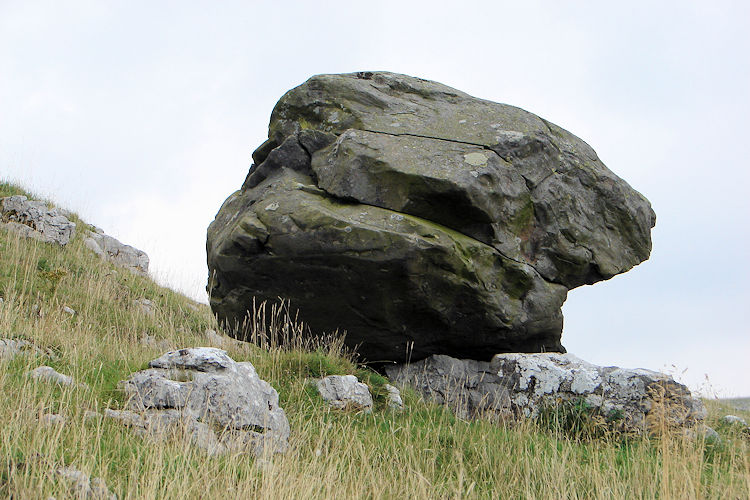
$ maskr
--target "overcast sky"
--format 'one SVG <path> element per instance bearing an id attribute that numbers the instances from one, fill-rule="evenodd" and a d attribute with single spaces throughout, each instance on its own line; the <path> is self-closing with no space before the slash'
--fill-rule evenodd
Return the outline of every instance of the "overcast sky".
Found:
<path id="1" fill-rule="evenodd" d="M 608 167 L 645 195 L 658 213 L 651 260 L 610 281 L 573 290 L 565 306 L 564 346 L 577 355 L 594 363 L 674 371 L 687 385 L 727 396 L 750 396 L 750 162 L 748 158 L 750 107 L 750 2 L 710 1 L 530 1 L 444 2 L 436 1 L 318 2 L 65 1 L 0 0 L 0 178 L 13 180 L 72 209 L 108 233 L 149 253 L 155 278 L 205 302 L 205 232 L 225 198 L 240 186 L 250 165 L 252 151 L 266 138 L 269 113 L 282 94 L 314 74 L 384 69 L 439 81 L 478 97 L 519 106 L 564 127 L 591 144 Z"/>

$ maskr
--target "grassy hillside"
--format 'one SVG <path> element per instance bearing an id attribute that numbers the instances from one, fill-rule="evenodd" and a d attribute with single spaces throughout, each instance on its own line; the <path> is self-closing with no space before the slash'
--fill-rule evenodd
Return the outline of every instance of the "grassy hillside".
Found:
<path id="1" fill-rule="evenodd" d="M 85 413 L 125 404 L 116 384 L 165 350 L 142 342 L 145 334 L 176 347 L 209 345 L 203 332 L 218 328 L 207 306 L 196 304 L 180 294 L 97 259 L 82 243 L 81 230 L 86 224 L 78 219 L 79 233 L 66 248 L 25 240 L 0 229 L 0 338 L 23 338 L 48 351 L 46 355 L 29 355 L 0 363 L 0 498 L 70 498 L 71 492 L 53 471 L 65 464 L 102 479 L 121 498 L 718 498 L 750 498 L 750 439 L 717 421 L 725 413 L 719 403 L 709 403 L 709 423 L 722 434 L 722 444 L 713 444 L 666 432 L 659 436 L 587 438 L 586 425 L 569 430 L 538 425 L 462 421 L 447 410 L 422 401 L 412 391 L 403 391 L 406 410 L 400 413 L 385 408 L 382 397 L 372 415 L 328 409 L 307 380 L 325 374 L 355 373 L 381 395 L 384 378 L 351 362 L 335 340 L 287 349 L 264 349 L 235 343 L 226 349 L 235 360 L 252 362 L 260 375 L 278 390 L 292 430 L 289 451 L 260 468 L 249 455 L 211 456 L 176 441 L 156 444 L 109 420 L 85 417 Z M 25 372 L 42 365 L 49 365 L 85 384 L 66 388 L 32 381 Z M 147 297 L 157 305 L 154 316 L 142 314 L 132 301 Z M 44 425 L 39 419 L 48 412 L 65 416 L 65 425 Z M 0 197 L 23 192 L 17 187 L 0 183 Z M 293 333 L 297 325 L 282 315 L 277 324 Z M 74 316 L 63 310 L 66 306 L 76 311 Z M 748 419 L 749 412 L 732 411 Z"/>

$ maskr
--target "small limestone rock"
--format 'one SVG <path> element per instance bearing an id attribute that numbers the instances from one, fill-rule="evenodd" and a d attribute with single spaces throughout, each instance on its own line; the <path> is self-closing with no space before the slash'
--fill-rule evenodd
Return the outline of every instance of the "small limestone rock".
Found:
<path id="1" fill-rule="evenodd" d="M 721 419 L 724 424 L 731 425 L 740 425 L 748 429 L 748 424 L 743 418 L 733 415 L 726 415 Z"/>
<path id="2" fill-rule="evenodd" d="M 64 246 L 74 237 L 76 224 L 72 222 L 56 208 L 49 209 L 46 203 L 41 201 L 32 201 L 21 195 L 0 198 L 0 226 L 17 233 L 24 237 L 31 238 L 48 243 L 52 243 Z"/>
<path id="3" fill-rule="evenodd" d="M 172 347 L 172 343 L 165 339 L 159 340 L 154 336 L 144 333 L 139 342 L 143 345 L 155 347 L 161 350 L 171 350 L 173 346 Z"/>
<path id="4" fill-rule="evenodd" d="M 74 379 L 70 376 L 64 375 L 58 372 L 51 367 L 47 366 L 41 366 L 27 373 L 36 380 L 38 380 L 56 383 L 65 386 L 71 386 L 75 385 Z"/>
<path id="5" fill-rule="evenodd" d="M 325 400 L 329 402 L 332 407 L 340 409 L 357 409 L 368 413 L 372 410 L 373 404 L 372 397 L 366 384 L 362 383 L 353 375 L 347 375 L 343 376 L 335 375 L 331 375 L 316 381 L 316 385 L 321 396 Z"/>
<path id="6" fill-rule="evenodd" d="M 66 420 L 64 416 L 57 414 L 45 414 L 40 418 L 40 422 L 45 425 L 51 426 L 64 425 Z"/>
<path id="7" fill-rule="evenodd" d="M 145 315 L 150 316 L 154 316 L 155 304 L 151 300 L 144 298 L 134 299 L 133 304 L 136 308 L 139 311 Z"/>
<path id="8" fill-rule="evenodd" d="M 712 428 L 706 425 L 703 433 L 705 442 L 711 444 L 719 444 L 722 440 L 719 434 Z"/>
<path id="9" fill-rule="evenodd" d="M 84 411 L 83 420 L 88 421 L 98 420 L 104 417 L 103 416 L 102 414 L 98 412 L 89 410 Z"/>
<path id="10" fill-rule="evenodd" d="M 69 484 L 71 494 L 76 498 L 81 498 L 95 500 L 117 500 L 117 495 L 110 492 L 104 480 L 100 478 L 94 478 L 90 479 L 88 475 L 83 472 L 72 467 L 59 467 L 56 471 L 57 475 L 66 480 Z"/>
<path id="11" fill-rule="evenodd" d="M 133 374 L 119 385 L 130 398 L 127 410 L 105 410 L 105 416 L 116 419 L 155 439 L 163 439 L 171 429 L 182 429 L 190 442 L 211 453 L 248 452 L 260 456 L 268 452 L 284 452 L 288 446 L 289 426 L 285 413 L 278 405 L 278 393 L 266 382 L 259 378 L 251 362 L 234 362 L 222 349 L 201 347 L 176 350 L 167 353 L 149 363 L 150 368 Z M 214 429 L 223 429 L 218 434 Z"/>
<path id="12" fill-rule="evenodd" d="M 10 339 L 4 338 L 0 340 L 0 360 L 8 360 L 20 355 L 29 354 L 29 353 L 37 355 L 46 355 L 45 351 L 41 350 L 33 344 L 25 340 L 19 339 Z"/>
<path id="13" fill-rule="evenodd" d="M 396 410 L 402 410 L 404 405 L 401 397 L 399 389 L 392 385 L 386 383 L 385 388 L 388 394 L 387 397 L 387 402 L 389 407 Z"/>
<path id="14" fill-rule="evenodd" d="M 67 306 L 63 306 L 63 311 L 71 316 L 75 316 L 77 314 L 75 310 Z"/>

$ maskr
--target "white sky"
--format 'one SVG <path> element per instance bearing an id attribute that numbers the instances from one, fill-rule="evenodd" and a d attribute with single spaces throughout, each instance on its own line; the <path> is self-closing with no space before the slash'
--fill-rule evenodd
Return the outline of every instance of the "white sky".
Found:
<path id="1" fill-rule="evenodd" d="M 383 69 L 436 80 L 479 97 L 522 107 L 564 127 L 590 143 L 606 164 L 651 200 L 657 215 L 652 259 L 611 281 L 573 290 L 565 306 L 564 346 L 580 357 L 599 364 L 672 370 L 688 385 L 725 396 L 750 396 L 750 188 L 749 133 L 750 99 L 750 3 L 743 1 L 601 1 L 357 2 L 66 1 L 0 0 L 0 178 L 13 180 L 72 209 L 113 236 L 148 252 L 156 279 L 205 301 L 205 231 L 224 199 L 241 185 L 250 164 L 250 154 L 265 138 L 271 109 L 283 93 L 314 74 Z"/>

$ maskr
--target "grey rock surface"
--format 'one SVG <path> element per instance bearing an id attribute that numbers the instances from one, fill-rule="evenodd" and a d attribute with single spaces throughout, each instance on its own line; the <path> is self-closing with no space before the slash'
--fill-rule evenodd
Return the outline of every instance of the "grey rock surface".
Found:
<path id="1" fill-rule="evenodd" d="M 733 415 L 726 415 L 721 419 L 724 424 L 731 425 L 736 425 L 741 426 L 745 428 L 749 428 L 748 424 L 743 418 Z"/>
<path id="2" fill-rule="evenodd" d="M 316 386 L 322 398 L 327 401 L 333 407 L 339 409 L 347 409 L 360 410 L 367 413 L 372 412 L 373 402 L 372 397 L 366 384 L 360 382 L 355 375 L 330 375 L 315 381 Z"/>
<path id="3" fill-rule="evenodd" d="M 182 428 L 193 443 L 212 453 L 221 453 L 229 451 L 246 451 L 259 456 L 266 452 L 285 452 L 290 429 L 285 413 L 279 406 L 277 392 L 266 382 L 259 378 L 251 362 L 234 362 L 222 349 L 202 347 L 183 349 L 169 352 L 149 363 L 150 368 L 133 374 L 119 385 L 130 398 L 127 411 L 107 410 L 106 416 L 120 420 L 146 434 L 159 437 L 175 426 Z"/>
<path id="4" fill-rule="evenodd" d="M 134 299 L 132 303 L 135 308 L 140 312 L 145 315 L 149 316 L 153 316 L 155 313 L 155 306 L 154 302 L 149 299 L 143 298 Z"/>
<path id="5" fill-rule="evenodd" d="M 125 268 L 137 273 L 145 275 L 148 273 L 149 259 L 146 253 L 129 245 L 124 244 L 115 238 L 104 233 L 102 229 L 95 227 L 93 231 L 87 231 L 84 244 L 95 253 L 102 258 L 113 263 L 118 266 Z"/>
<path id="6" fill-rule="evenodd" d="M 490 362 L 454 358 L 444 355 L 433 355 L 423 360 L 403 365 L 388 365 L 385 369 L 389 379 L 398 385 L 411 386 L 426 398 L 442 405 L 446 405 L 456 412 L 459 417 L 467 419 L 480 416 L 503 419 L 511 415 L 509 392 L 496 372 L 491 371 Z"/>
<path id="7" fill-rule="evenodd" d="M 565 130 L 519 108 L 478 99 L 438 83 L 390 72 L 316 76 L 284 95 L 272 112 L 268 140 L 255 151 L 253 165 L 241 189 L 227 199 L 208 230 L 207 246 L 211 308 L 239 339 L 248 334 L 239 327 L 255 302 L 289 299 L 314 333 L 346 330 L 346 343 L 371 362 L 418 360 L 435 353 L 488 361 L 493 353 L 561 351 L 562 307 L 568 290 L 622 273 L 649 257 L 655 216 L 647 200 L 605 167 L 588 145 Z"/>
<path id="8" fill-rule="evenodd" d="M 492 413 L 504 418 L 537 417 L 542 410 L 564 402 L 584 401 L 589 407 L 596 410 L 616 429 L 643 432 L 662 418 L 667 425 L 689 427 L 702 422 L 706 413 L 701 401 L 693 396 L 685 386 L 676 382 L 669 376 L 651 370 L 596 366 L 569 354 L 547 353 L 528 354 L 497 354 L 490 363 L 471 360 L 459 360 L 439 355 L 408 365 L 398 365 L 385 369 L 392 381 L 412 386 L 425 396 L 438 402 L 456 408 L 462 416 Z"/>
<path id="9" fill-rule="evenodd" d="M 402 410 L 404 407 L 403 401 L 401 397 L 400 390 L 394 386 L 386 383 L 385 388 L 387 392 L 387 403 L 390 408 L 397 410 Z"/>
<path id="10" fill-rule="evenodd" d="M 74 498 L 94 500 L 117 500 L 117 495 L 111 492 L 102 478 L 90 478 L 89 475 L 73 467 L 66 466 L 55 469 L 56 474 L 68 482 L 71 494 Z"/>
<path id="11" fill-rule="evenodd" d="M 75 382 L 73 378 L 67 375 L 61 374 L 51 367 L 47 366 L 40 366 L 29 372 L 28 373 L 33 379 L 43 381 L 55 383 L 65 386 L 74 386 Z"/>
<path id="12" fill-rule="evenodd" d="M 9 360 L 21 355 L 29 354 L 38 355 L 47 355 L 47 352 L 39 348 L 30 342 L 22 339 L 12 338 L 0 338 L 0 360 Z"/>
<path id="13" fill-rule="evenodd" d="M 32 238 L 41 241 L 65 246 L 75 235 L 76 224 L 71 221 L 56 208 L 50 209 L 45 202 L 29 200 L 25 196 L 17 195 L 8 197 L 0 198 L 0 226 L 18 233 L 24 237 Z"/>
<path id="14" fill-rule="evenodd" d="M 64 425 L 66 421 L 65 417 L 63 415 L 57 414 L 46 413 L 40 417 L 40 421 L 43 425 L 52 426 Z"/>

